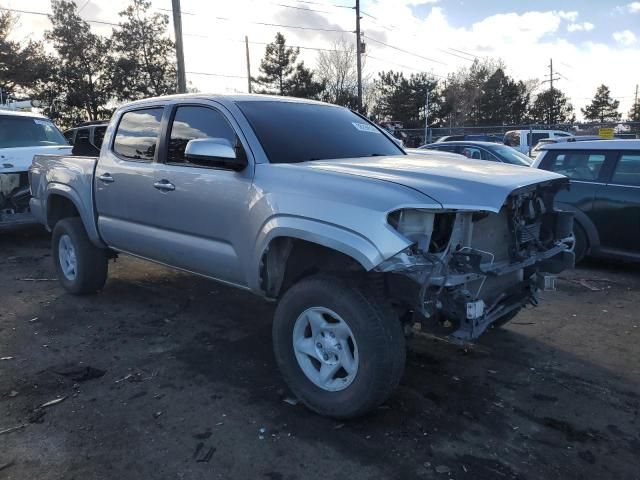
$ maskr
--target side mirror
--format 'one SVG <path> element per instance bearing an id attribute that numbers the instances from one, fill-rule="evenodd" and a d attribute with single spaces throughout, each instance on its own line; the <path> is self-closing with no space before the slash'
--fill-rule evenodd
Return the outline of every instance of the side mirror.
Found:
<path id="1" fill-rule="evenodd" d="M 190 140 L 187 144 L 185 150 L 185 157 L 194 163 L 206 166 L 217 166 L 230 169 L 236 171 L 241 171 L 248 165 L 245 156 L 238 157 L 236 150 L 226 138 L 203 138 Z"/>

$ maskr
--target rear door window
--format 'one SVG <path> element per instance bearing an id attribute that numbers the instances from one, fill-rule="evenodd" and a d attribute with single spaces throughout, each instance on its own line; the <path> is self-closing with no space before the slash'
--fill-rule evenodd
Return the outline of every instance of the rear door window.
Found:
<path id="1" fill-rule="evenodd" d="M 640 152 L 632 152 L 630 153 L 624 153 L 620 156 L 612 177 L 611 183 L 615 184 L 636 186 L 640 186 Z"/>
<path id="2" fill-rule="evenodd" d="M 133 160 L 150 162 L 153 161 L 160 132 L 160 125 L 164 109 L 157 107 L 126 112 L 122 116 L 115 136 L 113 148 L 114 152 L 122 157 Z"/>
<path id="3" fill-rule="evenodd" d="M 527 136 L 528 145 L 535 146 L 540 140 L 544 139 L 549 138 L 549 134 L 547 133 L 528 133 Z"/>
<path id="4" fill-rule="evenodd" d="M 93 145 L 99 149 L 101 148 L 107 127 L 105 126 L 97 126 L 99 127 L 95 127 L 94 132 Z"/>
<path id="5" fill-rule="evenodd" d="M 596 181 L 599 179 L 601 170 L 606 159 L 606 154 L 602 152 L 576 151 L 553 151 L 548 153 L 544 160 L 543 168 L 566 176 L 574 180 L 589 181 Z"/>
<path id="6" fill-rule="evenodd" d="M 75 139 L 75 143 L 77 143 L 84 142 L 89 143 L 90 134 L 90 130 L 87 128 L 80 128 L 82 129 L 78 129 L 76 135 Z"/>
<path id="7" fill-rule="evenodd" d="M 487 154 L 481 149 L 476 147 L 470 146 L 463 146 L 461 149 L 461 154 L 468 158 L 478 160 L 487 160 Z"/>
<path id="8" fill-rule="evenodd" d="M 65 131 L 63 135 L 68 140 L 69 144 L 73 145 L 74 140 L 75 130 L 67 130 L 69 131 Z"/>

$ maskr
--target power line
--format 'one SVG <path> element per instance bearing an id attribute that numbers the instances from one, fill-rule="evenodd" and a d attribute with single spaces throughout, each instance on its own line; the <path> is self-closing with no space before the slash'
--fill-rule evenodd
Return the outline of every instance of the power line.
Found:
<path id="1" fill-rule="evenodd" d="M 294 48 L 298 48 L 304 50 L 322 51 L 331 52 L 335 51 L 344 53 L 349 52 L 349 50 L 345 50 L 329 48 L 312 47 L 308 46 L 287 44 L 288 47 Z M 189 34 L 185 33 L 184 36 L 187 36 L 203 38 L 208 38 L 225 41 L 237 43 L 245 43 L 245 41 L 243 40 L 228 38 L 219 38 L 207 35 L 195 34 Z M 272 42 L 249 41 L 248 44 L 259 45 L 267 45 Z"/>
<path id="2" fill-rule="evenodd" d="M 431 62 L 438 63 L 443 65 L 447 65 L 446 63 L 427 57 L 417 54 L 389 44 L 377 40 L 363 34 L 363 37 L 389 48 L 405 53 Z"/>
<path id="3" fill-rule="evenodd" d="M 329 32 L 348 33 L 352 33 L 351 31 L 340 29 L 323 28 L 293 25 L 278 24 L 265 22 L 257 22 L 243 22 L 250 24 L 266 26 L 272 26 L 277 27 L 304 30 L 320 31 Z M 236 20 L 226 17 L 216 17 L 210 17 L 218 20 L 234 22 L 242 22 L 242 20 Z M 198 15 L 198 13 L 189 12 L 183 11 L 182 14 L 191 15 Z M 166 9 L 160 9 L 157 10 L 166 11 Z"/>
<path id="4" fill-rule="evenodd" d="M 309 4 L 318 5 L 328 7 L 330 7 L 351 9 L 355 8 L 353 6 L 336 4 L 330 4 L 312 1 L 298 0 L 293 0 L 298 3 Z"/>
<path id="5" fill-rule="evenodd" d="M 366 58 L 370 58 L 374 60 L 377 60 L 381 62 L 388 63 L 394 65 L 411 70 L 415 70 L 414 71 L 426 73 L 435 77 L 441 78 L 445 78 L 444 76 L 430 72 L 425 71 L 425 70 L 409 66 L 388 60 L 382 59 L 368 54 L 367 53 Z"/>
<path id="6" fill-rule="evenodd" d="M 36 15 L 49 17 L 51 14 L 44 12 L 38 12 L 25 10 L 0 7 L 0 10 L 10 11 L 12 12 L 26 14 Z M 115 23 L 97 20 L 81 19 L 87 23 L 91 23 L 102 24 L 113 26 L 119 26 L 119 24 Z"/>
<path id="7" fill-rule="evenodd" d="M 219 74 L 215 73 L 203 72 L 188 71 L 185 73 L 194 75 L 211 76 L 229 78 L 233 78 L 244 79 L 249 78 L 245 75 L 237 75 Z"/>
<path id="8" fill-rule="evenodd" d="M 283 4 L 278 3 L 268 2 L 270 3 L 277 6 L 288 8 L 305 11 L 311 12 L 326 13 L 330 13 L 330 12 L 323 10 L 319 10 L 306 7 L 301 7 Z"/>

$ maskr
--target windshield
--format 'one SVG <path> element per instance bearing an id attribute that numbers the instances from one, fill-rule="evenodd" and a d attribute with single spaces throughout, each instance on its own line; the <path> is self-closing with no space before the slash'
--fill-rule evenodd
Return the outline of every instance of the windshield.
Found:
<path id="1" fill-rule="evenodd" d="M 506 146 L 502 147 L 499 146 L 491 150 L 505 162 L 516 165 L 526 166 L 530 166 L 532 164 L 533 160 L 529 157 L 514 149 Z"/>
<path id="2" fill-rule="evenodd" d="M 68 142 L 62 134 L 50 120 L 43 118 L 24 117 L 9 115 L 0 115 L 0 148 L 32 147 L 39 146 L 68 145 Z"/>
<path id="3" fill-rule="evenodd" d="M 344 108 L 316 104 L 278 101 L 239 101 L 237 105 L 250 123 L 271 163 L 293 163 L 318 160 L 395 155 L 405 155 L 400 147 L 365 119 Z"/>

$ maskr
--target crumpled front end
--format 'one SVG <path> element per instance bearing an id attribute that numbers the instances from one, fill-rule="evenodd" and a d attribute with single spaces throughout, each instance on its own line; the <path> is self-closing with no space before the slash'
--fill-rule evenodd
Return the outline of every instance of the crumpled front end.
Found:
<path id="1" fill-rule="evenodd" d="M 376 270 L 390 274 L 389 287 L 393 296 L 420 313 L 428 330 L 458 341 L 468 341 L 477 338 L 494 322 L 506 319 L 527 304 L 537 304 L 537 291 L 552 287 L 552 276 L 574 265 L 574 255 L 562 241 L 571 235 L 573 223 L 573 213 L 555 210 L 553 206 L 554 197 L 558 190 L 568 187 L 566 180 L 561 179 L 528 186 L 512 192 L 498 213 L 466 210 L 432 211 L 415 209 L 395 211 L 389 217 L 389 223 L 400 233 L 413 242 L 410 247 L 380 264 Z"/>
<path id="2" fill-rule="evenodd" d="M 0 173 L 0 228 L 4 228 L 30 224 L 35 222 L 35 218 L 31 215 L 29 206 L 30 194 L 29 180 L 27 172 L 17 172 L 13 173 Z"/>

